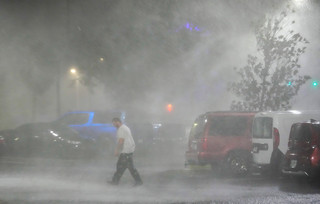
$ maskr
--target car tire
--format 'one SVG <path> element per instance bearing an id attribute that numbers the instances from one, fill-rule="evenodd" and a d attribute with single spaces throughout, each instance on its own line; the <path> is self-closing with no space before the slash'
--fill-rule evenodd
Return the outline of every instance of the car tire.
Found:
<path id="1" fill-rule="evenodd" d="M 225 171 L 234 176 L 245 176 L 248 174 L 250 165 L 249 158 L 250 158 L 249 154 L 242 152 L 233 152 L 229 153 L 225 162 Z"/>

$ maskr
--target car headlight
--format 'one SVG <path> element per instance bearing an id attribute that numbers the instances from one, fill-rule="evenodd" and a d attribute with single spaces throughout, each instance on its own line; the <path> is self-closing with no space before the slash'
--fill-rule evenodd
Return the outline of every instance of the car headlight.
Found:
<path id="1" fill-rule="evenodd" d="M 49 133 L 55 137 L 58 137 L 60 135 L 58 133 L 52 130 L 49 130 Z"/>
<path id="2" fill-rule="evenodd" d="M 82 143 L 79 141 L 67 140 L 67 142 L 68 144 L 79 145 Z"/>

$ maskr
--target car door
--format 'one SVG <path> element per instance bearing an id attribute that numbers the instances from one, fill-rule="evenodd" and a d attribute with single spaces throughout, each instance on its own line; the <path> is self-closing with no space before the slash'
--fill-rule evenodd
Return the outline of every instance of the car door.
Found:
<path id="1" fill-rule="evenodd" d="M 269 117 L 257 117 L 254 119 L 253 126 L 252 134 L 253 150 L 253 159 L 254 163 L 261 164 L 269 164 L 271 156 L 273 149 L 273 118 Z"/>

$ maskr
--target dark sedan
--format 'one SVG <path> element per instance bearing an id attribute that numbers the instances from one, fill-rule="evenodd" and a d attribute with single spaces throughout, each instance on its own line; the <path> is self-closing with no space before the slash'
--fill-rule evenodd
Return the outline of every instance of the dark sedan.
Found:
<path id="1" fill-rule="evenodd" d="M 65 125 L 58 123 L 28 123 L 30 124 L 25 124 L 18 127 L 16 129 L 3 131 L 0 134 L 4 139 L 5 144 L 5 148 L 4 155 L 9 156 L 34 157 L 44 157 L 67 158 L 87 158 L 93 156 L 95 151 L 92 142 L 89 140 L 82 139 L 77 132 Z"/>

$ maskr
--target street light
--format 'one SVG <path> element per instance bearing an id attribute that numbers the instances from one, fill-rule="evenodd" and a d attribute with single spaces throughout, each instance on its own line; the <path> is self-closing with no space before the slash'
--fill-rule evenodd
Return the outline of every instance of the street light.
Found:
<path id="1" fill-rule="evenodd" d="M 76 68 L 72 68 L 71 67 L 70 72 L 72 75 L 76 75 L 77 73 L 77 69 Z"/>
<path id="2" fill-rule="evenodd" d="M 75 95 L 76 93 L 75 100 L 75 105 L 76 109 L 78 109 L 79 93 L 79 77 L 80 79 L 79 75 L 78 70 L 76 67 L 71 67 L 69 71 L 71 75 L 73 78 L 72 80 L 76 81 L 75 82 Z"/>

